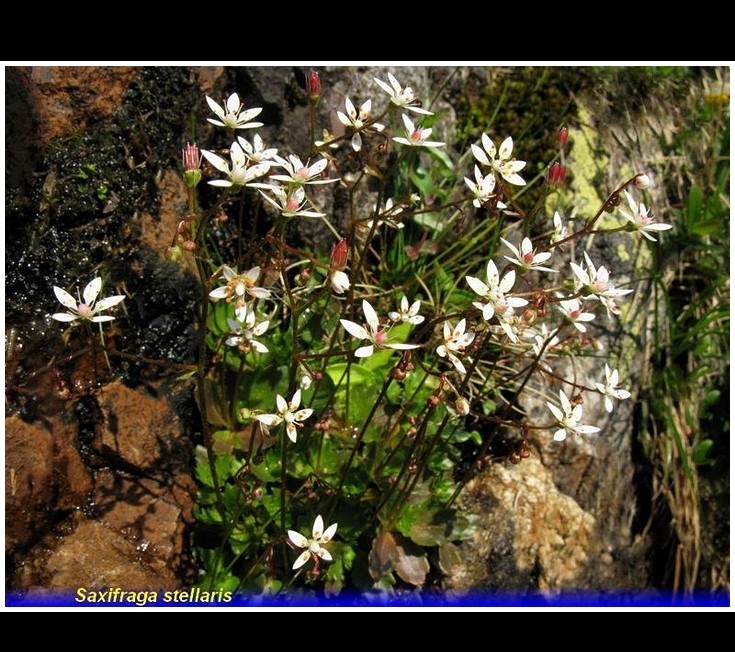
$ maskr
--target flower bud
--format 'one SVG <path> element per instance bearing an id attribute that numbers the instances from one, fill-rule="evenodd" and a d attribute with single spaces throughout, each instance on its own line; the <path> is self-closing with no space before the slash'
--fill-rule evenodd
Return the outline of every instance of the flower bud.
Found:
<path id="1" fill-rule="evenodd" d="M 547 170 L 546 180 L 549 185 L 553 187 L 561 186 L 564 182 L 566 177 L 566 167 L 555 161 Z"/>
<path id="2" fill-rule="evenodd" d="M 187 143 L 182 152 L 182 160 L 184 172 L 184 178 L 185 182 L 189 188 L 195 188 L 201 180 L 202 174 L 200 169 L 202 158 L 200 151 L 196 144 Z"/>
<path id="3" fill-rule="evenodd" d="M 337 244 L 333 246 L 330 259 L 330 270 L 341 270 L 346 266 L 349 254 L 349 245 L 346 239 L 342 238 Z"/>
<path id="4" fill-rule="evenodd" d="M 567 127 L 561 127 L 557 134 L 557 144 L 560 149 L 564 148 L 567 142 L 568 138 L 568 131 Z"/>
<path id="5" fill-rule="evenodd" d="M 178 245 L 168 246 L 165 252 L 165 256 L 166 260 L 173 262 L 178 262 L 181 258 L 183 253 L 181 247 Z"/>
<path id="6" fill-rule="evenodd" d="M 467 416 L 470 411 L 470 403 L 465 397 L 461 397 L 456 401 L 455 408 L 458 414 L 462 416 Z"/>
<path id="7" fill-rule="evenodd" d="M 312 379 L 310 375 L 306 374 L 305 374 L 301 377 L 300 382 L 300 387 L 302 390 L 306 390 L 310 387 L 312 383 Z"/>
<path id="8" fill-rule="evenodd" d="M 651 184 L 651 180 L 649 176 L 644 173 L 640 173 L 635 178 L 635 186 L 640 189 L 647 189 Z"/>
<path id="9" fill-rule="evenodd" d="M 331 271 L 329 275 L 329 280 L 333 291 L 337 294 L 343 294 L 350 288 L 350 281 L 348 275 L 343 271 L 335 270 L 337 271 Z"/>
<path id="10" fill-rule="evenodd" d="M 306 76 L 306 89 L 310 102 L 314 107 L 318 104 L 321 92 L 321 80 L 318 72 L 310 69 Z"/>

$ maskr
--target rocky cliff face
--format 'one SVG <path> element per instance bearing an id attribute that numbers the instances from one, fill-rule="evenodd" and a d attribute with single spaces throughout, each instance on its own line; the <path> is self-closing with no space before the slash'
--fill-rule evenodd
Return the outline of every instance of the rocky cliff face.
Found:
<path id="1" fill-rule="evenodd" d="M 308 144 L 308 110 L 302 82 L 304 71 L 288 67 L 252 69 L 20 68 L 7 70 L 6 182 L 8 189 L 8 377 L 10 415 L 6 420 L 6 549 L 11 587 L 24 589 L 128 586 L 142 589 L 172 587 L 190 582 L 195 573 L 187 542 L 195 484 L 191 476 L 192 450 L 200 435 L 191 394 L 178 389 L 175 376 L 193 361 L 193 330 L 196 289 L 194 279 L 161 258 L 184 209 L 185 193 L 177 168 L 178 148 L 193 136 L 190 125 L 203 129 L 203 93 L 219 96 L 237 89 L 247 106 L 263 106 L 264 139 L 302 151 Z M 528 438 L 532 457 L 518 465 L 492 464 L 470 483 L 463 499 L 464 508 L 481 516 L 481 526 L 474 539 L 461 546 L 446 586 L 453 591 L 636 588 L 646 583 L 646 542 L 635 538 L 636 491 L 634 481 L 632 407 L 623 408 L 595 442 L 571 441 L 566 447 L 551 446 L 546 436 Z M 51 285 L 80 278 L 104 260 L 111 267 L 117 288 L 129 296 L 131 332 L 112 331 L 120 349 L 169 364 L 147 366 L 125 358 L 115 361 L 124 378 L 113 381 L 100 355 L 76 341 L 67 342 L 43 320 L 52 307 Z M 637 171 L 648 153 L 612 138 L 623 126 L 611 123 L 580 134 L 571 159 L 592 167 L 599 188 L 612 189 L 626 166 Z M 483 69 L 464 69 L 452 77 L 446 69 L 413 68 L 399 71 L 425 97 L 446 81 L 440 100 L 442 140 L 451 141 L 456 122 L 455 104 L 465 88 L 483 82 Z M 337 133 L 334 110 L 343 106 L 344 96 L 365 97 L 374 90 L 372 79 L 396 68 L 327 68 L 321 70 L 324 90 L 319 109 Z M 644 289 L 636 300 L 631 328 L 604 334 L 634 379 L 640 368 L 649 299 Z M 598 254 L 619 275 L 633 278 L 645 259 L 621 241 Z M 297 237 L 318 247 L 325 237 L 318 227 L 304 227 Z M 600 199 L 579 174 L 575 189 Z M 324 199 L 338 213 L 339 196 Z M 605 413 L 596 405 L 593 413 L 602 420 Z M 540 407 L 529 403 L 525 407 L 531 414 Z"/>

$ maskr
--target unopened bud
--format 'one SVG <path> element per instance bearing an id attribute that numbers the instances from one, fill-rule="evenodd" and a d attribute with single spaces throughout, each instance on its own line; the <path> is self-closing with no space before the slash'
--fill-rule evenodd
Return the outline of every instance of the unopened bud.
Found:
<path id="1" fill-rule="evenodd" d="M 306 76 L 306 88 L 309 99 L 312 105 L 316 106 L 319 102 L 321 91 L 321 80 L 318 72 L 310 69 Z"/>
<path id="2" fill-rule="evenodd" d="M 635 178 L 635 186 L 640 189 L 647 189 L 651 184 L 651 180 L 649 176 L 644 173 L 640 173 Z"/>
<path id="3" fill-rule="evenodd" d="M 347 240 L 343 238 L 337 244 L 333 246 L 330 259 L 330 270 L 341 270 L 347 265 L 349 254 L 349 245 Z"/>
<path id="4" fill-rule="evenodd" d="M 182 161 L 184 172 L 184 178 L 185 182 L 189 188 L 195 188 L 203 177 L 200 169 L 202 158 L 200 151 L 196 144 L 187 144 L 182 150 Z"/>
<path id="5" fill-rule="evenodd" d="M 343 294 L 350 288 L 350 281 L 348 275 L 343 271 L 331 271 L 329 275 L 329 280 L 333 291 L 337 294 Z"/>
<path id="6" fill-rule="evenodd" d="M 460 397 L 456 402 L 455 407 L 456 411 L 462 416 L 467 416 L 470 411 L 470 404 L 468 400 L 464 397 Z"/>
<path id="7" fill-rule="evenodd" d="M 557 144 L 560 149 L 564 148 L 567 142 L 568 138 L 568 131 L 567 127 L 561 127 L 557 134 Z"/>
<path id="8" fill-rule="evenodd" d="M 312 379 L 310 375 L 306 374 L 305 374 L 301 377 L 300 382 L 300 387 L 302 390 L 306 390 L 310 387 L 312 383 Z"/>
<path id="9" fill-rule="evenodd" d="M 560 186 L 564 183 L 566 176 L 566 167 L 555 161 L 547 170 L 546 180 L 549 185 L 553 187 Z"/>
<path id="10" fill-rule="evenodd" d="M 165 254 L 165 259 L 173 262 L 177 262 L 181 259 L 183 252 L 180 246 L 176 245 L 167 247 Z"/>

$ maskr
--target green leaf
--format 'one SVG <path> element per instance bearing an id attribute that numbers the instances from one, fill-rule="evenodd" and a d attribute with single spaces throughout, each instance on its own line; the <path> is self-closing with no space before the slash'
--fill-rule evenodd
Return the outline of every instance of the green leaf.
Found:
<path id="1" fill-rule="evenodd" d="M 710 453 L 714 444 L 713 440 L 709 439 L 704 439 L 696 445 L 693 452 L 692 459 L 696 465 L 710 465 L 714 463 L 714 459 L 710 458 Z"/>
<path id="2" fill-rule="evenodd" d="M 694 185 L 690 190 L 687 205 L 687 223 L 688 229 L 691 233 L 693 228 L 699 221 L 702 211 L 703 195 L 701 189 Z"/>

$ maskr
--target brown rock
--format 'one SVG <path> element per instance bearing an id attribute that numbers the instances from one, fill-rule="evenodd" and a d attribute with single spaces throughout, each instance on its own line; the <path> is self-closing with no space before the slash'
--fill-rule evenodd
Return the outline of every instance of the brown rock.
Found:
<path id="1" fill-rule="evenodd" d="M 138 391 L 129 388 L 119 382 L 113 382 L 105 387 L 98 399 L 104 418 L 101 435 L 100 449 L 103 455 L 109 459 L 119 459 L 141 470 L 149 469 L 155 466 L 170 449 L 181 433 L 180 426 L 175 417 L 165 402 Z"/>
<path id="2" fill-rule="evenodd" d="M 539 588 L 546 591 L 579 588 L 587 584 L 585 574 L 588 560 L 598 555 L 598 544 L 594 539 L 595 519 L 571 498 L 559 492 L 554 483 L 552 472 L 537 459 L 531 458 L 517 466 L 493 465 L 469 484 L 464 495 L 464 507 L 480 516 L 481 522 L 473 538 L 461 546 L 461 563 L 453 569 L 449 587 L 454 590 L 485 589 L 521 590 Z"/>
<path id="3" fill-rule="evenodd" d="M 27 424 L 15 415 L 5 421 L 6 439 L 6 551 L 26 544 L 51 524 L 55 512 L 81 505 L 92 487 L 91 477 L 76 449 L 74 425 L 63 422 L 59 416 L 49 419 L 44 426 L 40 424 Z"/>
<path id="4" fill-rule="evenodd" d="M 30 82 L 35 105 L 38 112 L 38 123 L 42 140 L 47 142 L 55 138 L 65 136 L 82 131 L 91 121 L 102 120 L 109 117 L 119 105 L 121 97 L 137 73 L 136 67 L 85 66 L 60 66 L 46 67 L 40 66 L 30 68 Z"/>
<path id="5" fill-rule="evenodd" d="M 60 589 L 75 590 L 81 587 L 89 589 L 103 589 L 111 587 L 118 587 L 128 590 L 155 590 L 175 588 L 181 584 L 172 572 L 165 568 L 153 570 L 144 553 L 135 542 L 99 521 L 88 520 L 80 513 L 75 513 L 64 525 L 72 531 L 62 536 L 51 535 L 36 546 L 25 561 L 19 577 L 20 589 L 42 586 L 48 589 Z"/>
<path id="6" fill-rule="evenodd" d="M 128 539 L 136 543 L 138 549 L 145 552 L 151 568 L 165 575 L 172 572 L 179 576 L 186 570 L 183 552 L 186 546 L 185 529 L 193 523 L 192 509 L 197 489 L 191 477 L 182 473 L 175 475 L 170 483 L 164 484 L 151 478 L 124 478 L 110 470 L 97 473 L 94 503 L 100 521 L 125 534 Z"/>

